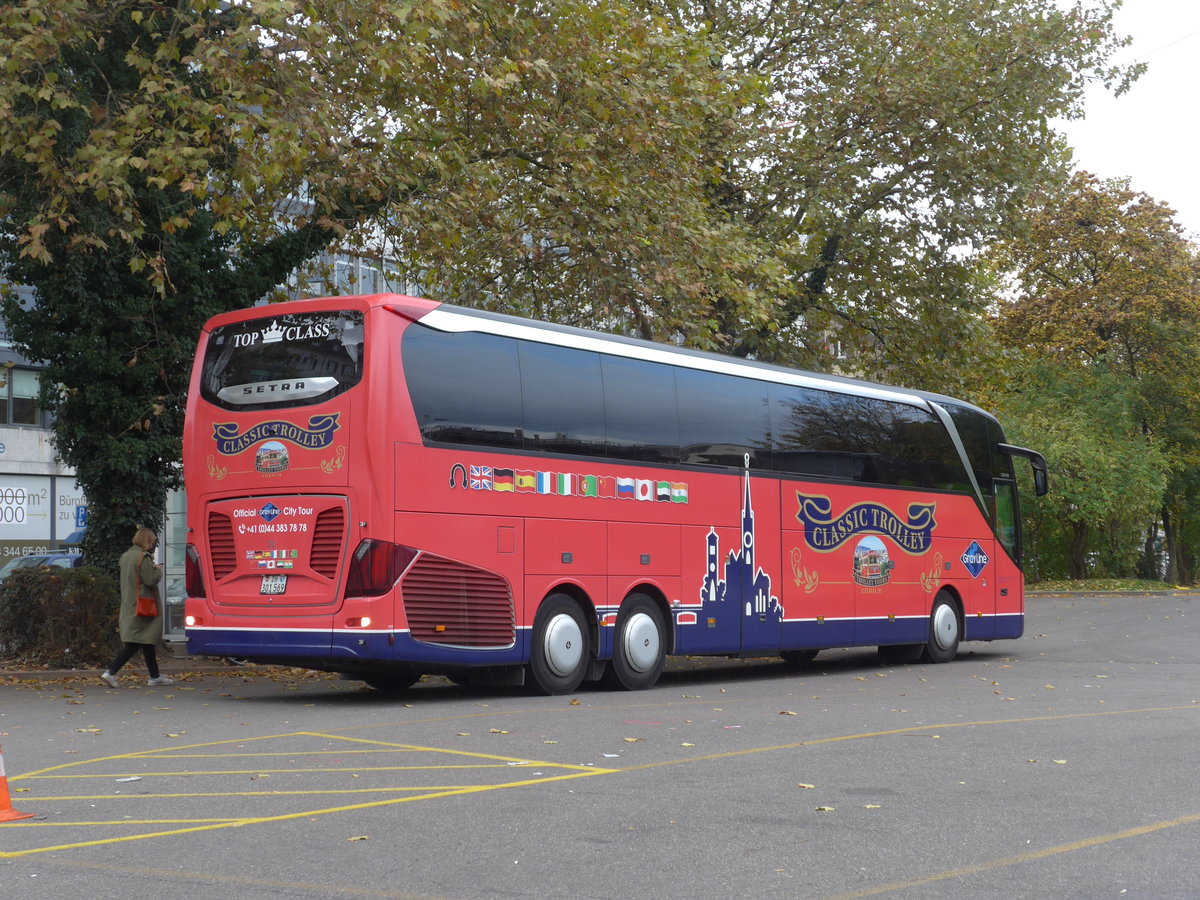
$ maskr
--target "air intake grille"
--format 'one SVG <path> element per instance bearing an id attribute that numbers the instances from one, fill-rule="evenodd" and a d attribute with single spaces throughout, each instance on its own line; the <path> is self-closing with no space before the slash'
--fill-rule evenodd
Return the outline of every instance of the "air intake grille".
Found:
<path id="1" fill-rule="evenodd" d="M 237 559 L 233 532 L 232 521 L 228 516 L 211 510 L 208 517 L 208 539 L 214 578 L 218 581 L 233 572 L 236 567 Z"/>
<path id="2" fill-rule="evenodd" d="M 506 581 L 497 574 L 438 556 L 422 554 L 405 575 L 401 584 L 407 618 L 412 637 L 423 642 L 458 647 L 499 648 L 512 646 L 515 640 L 515 621 L 512 593 Z"/>
<path id="3" fill-rule="evenodd" d="M 323 510 L 318 514 L 315 525 L 311 553 L 311 566 L 313 570 L 331 580 L 336 579 L 343 543 L 345 524 L 345 512 L 340 506 Z"/>

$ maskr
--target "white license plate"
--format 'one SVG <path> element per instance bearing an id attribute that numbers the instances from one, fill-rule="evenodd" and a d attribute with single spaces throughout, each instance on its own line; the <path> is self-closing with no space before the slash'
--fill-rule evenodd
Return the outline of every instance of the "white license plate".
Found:
<path id="1" fill-rule="evenodd" d="M 263 575 L 260 590 L 260 594 L 265 595 L 275 595 L 284 594 L 287 581 L 287 575 L 279 574 Z"/>

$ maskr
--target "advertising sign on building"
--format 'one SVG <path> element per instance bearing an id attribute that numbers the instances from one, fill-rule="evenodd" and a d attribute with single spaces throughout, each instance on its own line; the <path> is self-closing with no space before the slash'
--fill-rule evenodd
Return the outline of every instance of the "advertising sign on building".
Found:
<path id="1" fill-rule="evenodd" d="M 51 549 L 76 545 L 86 524 L 86 503 L 74 478 L 61 476 L 0 474 L 0 562 L 15 557 L 45 552 Z"/>

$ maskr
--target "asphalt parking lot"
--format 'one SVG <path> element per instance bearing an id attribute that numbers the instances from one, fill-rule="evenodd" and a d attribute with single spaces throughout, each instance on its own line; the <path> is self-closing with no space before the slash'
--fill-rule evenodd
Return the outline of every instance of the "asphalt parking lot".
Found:
<path id="1" fill-rule="evenodd" d="M 516 689 L 470 691 L 433 677 L 396 699 L 349 682 L 285 670 L 207 670 L 160 689 L 133 682 L 115 691 L 88 677 L 0 682 L 0 737 L 12 807 L 32 817 L 0 824 L 0 897 L 385 897 L 389 898 L 672 897 L 1200 897 L 1200 790 L 1193 772 L 1200 729 L 1200 615 L 1195 594 L 1037 597 L 1030 600 L 1025 638 L 967 646 L 947 665 L 880 665 L 870 650 L 829 651 L 801 671 L 774 660 L 673 659 L 657 687 L 636 694 L 589 689 L 567 697 L 534 697 Z"/>

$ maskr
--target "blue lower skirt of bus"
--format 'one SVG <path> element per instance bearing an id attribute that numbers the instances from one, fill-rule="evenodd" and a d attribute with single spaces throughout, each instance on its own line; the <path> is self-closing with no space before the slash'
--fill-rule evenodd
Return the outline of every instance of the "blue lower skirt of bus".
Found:
<path id="1" fill-rule="evenodd" d="M 281 631 L 246 629 L 192 629 L 187 629 L 188 650 L 191 655 L 224 656 L 262 660 L 277 658 L 296 666 L 304 659 L 312 659 L 314 668 L 335 668 L 338 660 L 350 662 L 394 662 L 406 665 L 429 666 L 431 671 L 469 667 L 522 664 L 528 651 L 524 645 L 527 633 L 519 632 L 517 644 L 506 648 L 460 648 L 435 645 L 414 640 L 405 632 L 323 631 Z"/>
<path id="2" fill-rule="evenodd" d="M 263 660 L 276 658 L 298 666 L 306 659 L 313 659 L 313 668 L 336 668 L 337 662 L 390 662 L 434 671 L 484 666 L 524 665 L 528 660 L 530 634 L 526 628 L 518 630 L 516 643 L 505 648 L 470 648 L 442 646 L 415 640 L 406 632 L 383 632 L 304 630 L 197 629 L 186 629 L 190 655 L 225 656 Z M 824 648 L 925 643 L 928 636 L 928 618 L 915 617 L 895 620 L 879 619 L 784 622 L 778 627 L 778 643 L 759 640 L 756 655 L 766 655 L 779 649 Z M 1016 614 L 967 618 L 963 638 L 969 642 L 1020 638 L 1024 629 L 1024 615 Z M 676 654 L 738 654 L 739 648 L 731 646 L 727 635 L 717 635 L 700 626 L 676 626 Z M 611 629 L 601 629 L 601 654 L 611 656 Z"/>

